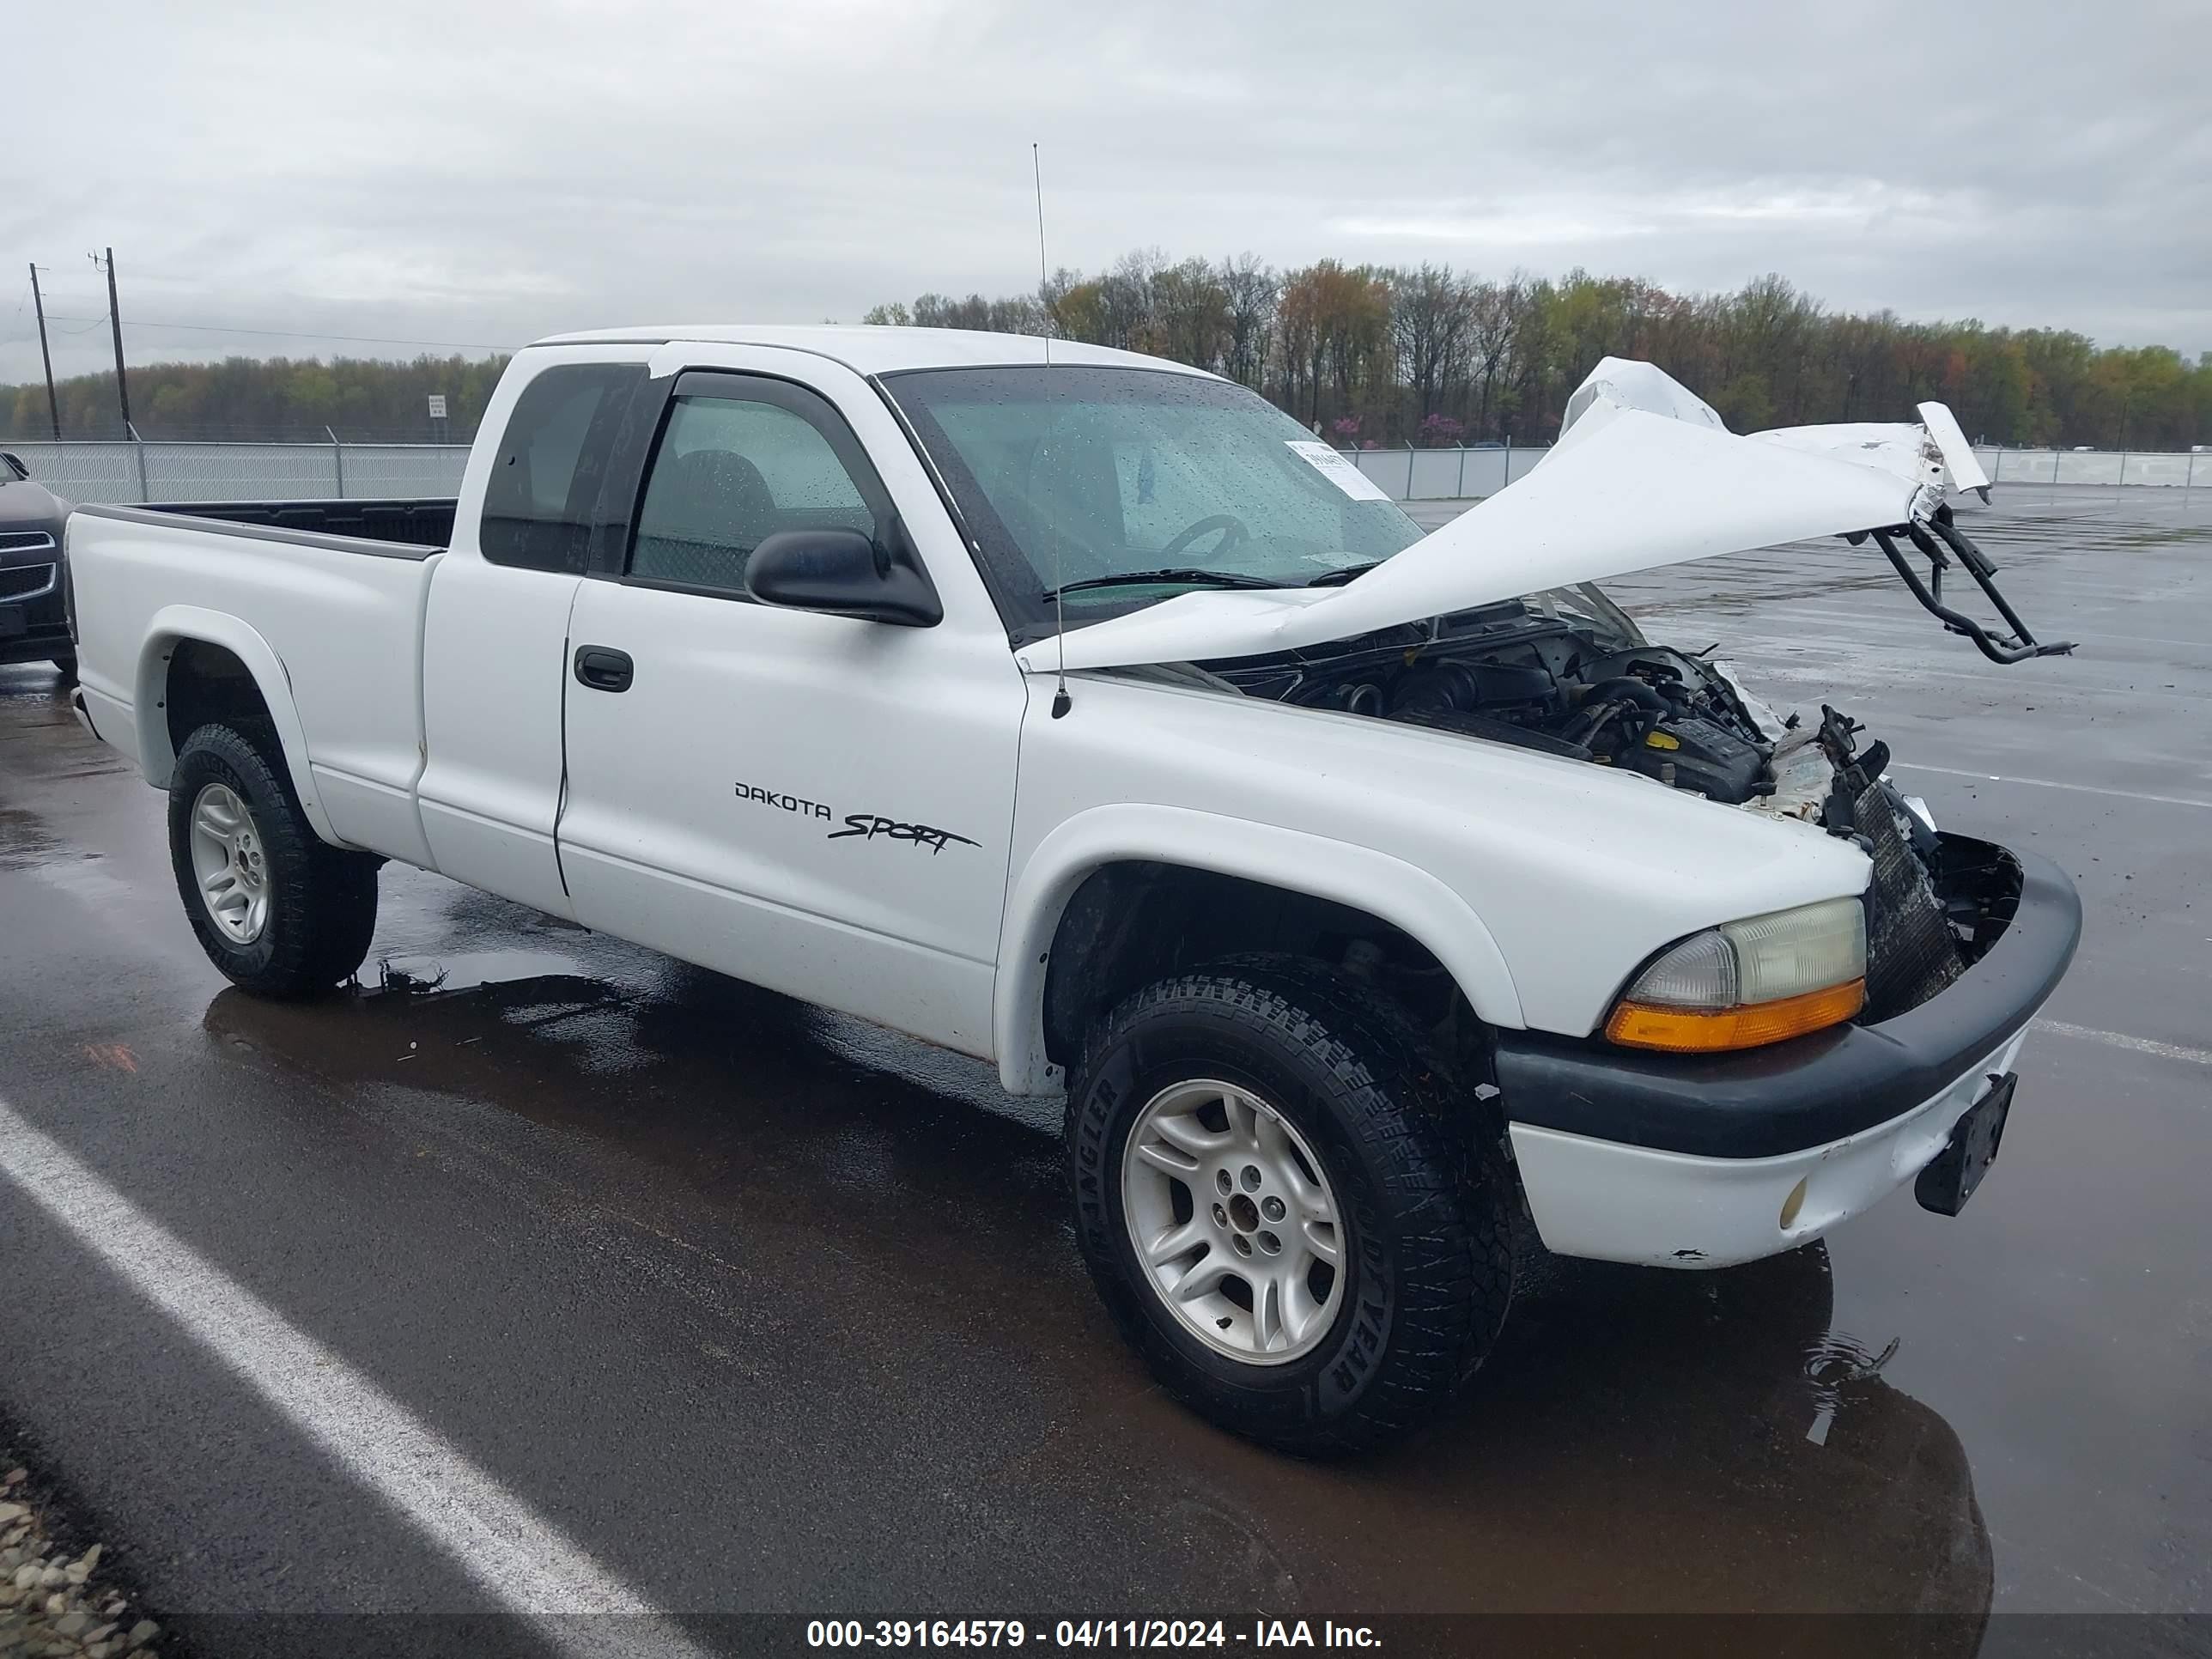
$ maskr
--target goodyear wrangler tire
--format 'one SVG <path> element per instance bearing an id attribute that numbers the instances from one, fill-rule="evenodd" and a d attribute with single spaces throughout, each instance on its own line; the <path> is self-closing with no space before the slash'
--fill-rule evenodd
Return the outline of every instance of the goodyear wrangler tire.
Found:
<path id="1" fill-rule="evenodd" d="M 1494 1139 L 1472 1120 L 1473 1103 L 1451 1101 L 1401 1015 L 1320 963 L 1265 957 L 1162 980 L 1133 994 L 1096 1028 L 1070 1092 L 1066 1141 L 1081 1247 L 1094 1282 L 1121 1329 L 1171 1393 L 1221 1426 L 1279 1449 L 1311 1454 L 1353 1449 L 1401 1434 L 1434 1415 L 1472 1376 L 1501 1328 L 1513 1291 L 1510 1180 Z"/>
<path id="2" fill-rule="evenodd" d="M 331 846 L 314 835 L 285 773 L 252 738 L 227 726 L 210 725 L 195 731 L 181 747 L 172 773 L 168 817 L 172 859 L 177 885 L 196 936 L 212 963 L 242 989 L 270 997 L 298 997 L 327 990 L 352 976 L 368 954 L 376 918 L 379 858 Z"/>

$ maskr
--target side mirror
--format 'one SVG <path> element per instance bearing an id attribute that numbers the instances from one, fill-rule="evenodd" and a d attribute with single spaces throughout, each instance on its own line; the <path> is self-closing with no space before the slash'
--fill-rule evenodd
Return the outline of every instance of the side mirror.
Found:
<path id="1" fill-rule="evenodd" d="M 27 480 L 30 475 L 27 466 L 15 453 L 0 451 L 0 466 L 14 473 L 15 481 Z M 0 481 L 6 481 L 3 477 Z"/>
<path id="2" fill-rule="evenodd" d="M 928 577 L 895 525 L 892 546 L 886 547 L 855 530 L 838 528 L 782 531 L 767 537 L 755 548 L 746 563 L 744 580 L 747 593 L 763 604 L 903 626 L 931 627 L 943 620 L 942 605 Z"/>

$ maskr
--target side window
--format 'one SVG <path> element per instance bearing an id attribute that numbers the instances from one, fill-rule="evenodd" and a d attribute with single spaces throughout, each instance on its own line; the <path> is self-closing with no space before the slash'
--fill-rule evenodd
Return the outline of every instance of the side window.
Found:
<path id="1" fill-rule="evenodd" d="M 524 387 L 502 434 L 487 487 L 479 535 L 481 551 L 493 563 L 582 574 L 613 441 L 632 391 L 645 378 L 642 365 L 579 364 L 548 368 Z"/>
<path id="2" fill-rule="evenodd" d="M 816 412 L 811 395 L 780 386 L 751 396 L 678 391 L 647 477 L 629 568 L 631 577 L 743 597 L 745 561 L 763 539 L 781 530 L 841 526 L 877 535 L 881 492 L 859 455 L 857 442 L 824 405 Z"/>

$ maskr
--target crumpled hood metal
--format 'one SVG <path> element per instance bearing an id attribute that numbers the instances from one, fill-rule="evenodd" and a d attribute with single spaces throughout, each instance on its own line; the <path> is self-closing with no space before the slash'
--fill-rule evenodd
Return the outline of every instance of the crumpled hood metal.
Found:
<path id="1" fill-rule="evenodd" d="M 1044 672 L 1073 669 L 1235 658 L 1311 646 L 1558 586 L 1814 537 L 1853 533 L 1926 518 L 1942 502 L 1946 485 L 1973 489 L 1987 483 L 1947 408 L 1921 404 L 1923 423 L 1789 428 L 1744 437 L 1729 432 L 1716 412 L 1652 365 L 1606 358 L 1569 402 L 1569 422 L 1559 443 L 1528 476 L 1348 584 L 1327 589 L 1197 591 L 1028 647 L 1017 655 L 1025 671 Z"/>

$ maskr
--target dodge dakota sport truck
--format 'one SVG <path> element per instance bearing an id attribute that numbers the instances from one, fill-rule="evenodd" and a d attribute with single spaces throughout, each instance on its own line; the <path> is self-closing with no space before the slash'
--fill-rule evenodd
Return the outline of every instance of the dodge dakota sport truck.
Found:
<path id="1" fill-rule="evenodd" d="M 1466 1383 L 1501 1329 L 1529 1227 L 1549 1251 L 1672 1268 L 1717 1268 L 1800 1247 L 1909 1182 L 1929 1207 L 1955 1213 L 1998 1150 L 2024 1028 L 2066 969 L 2080 929 L 2074 890 L 2045 859 L 1941 830 L 1884 778 L 1887 750 L 1835 708 L 1778 714 L 1716 660 L 1649 641 L 1594 583 L 1626 571 L 1833 533 L 1889 558 L 1925 605 L 1999 661 L 2042 653 L 1952 514 L 1953 494 L 1986 483 L 1946 410 L 1923 404 L 1918 422 L 1741 434 L 1650 365 L 1607 360 L 1574 398 L 1559 444 L 1528 477 L 1427 536 L 1353 467 L 1252 392 L 1179 365 L 1057 341 L 926 330 L 680 327 L 560 337 L 519 352 L 492 399 L 457 500 L 81 508 L 67 532 L 83 721 L 166 793 L 175 877 L 191 927 L 217 968 L 251 992 L 300 996 L 348 982 L 371 947 L 380 864 L 395 860 L 995 1063 L 1008 1091 L 1066 1099 L 1065 1161 L 1082 1255 L 1116 1323 L 1171 1391 L 1227 1427 L 1289 1449 L 1344 1449 L 1408 1429 Z M 1942 595 L 1947 568 L 1980 582 L 2010 626 L 1985 628 Z"/>

